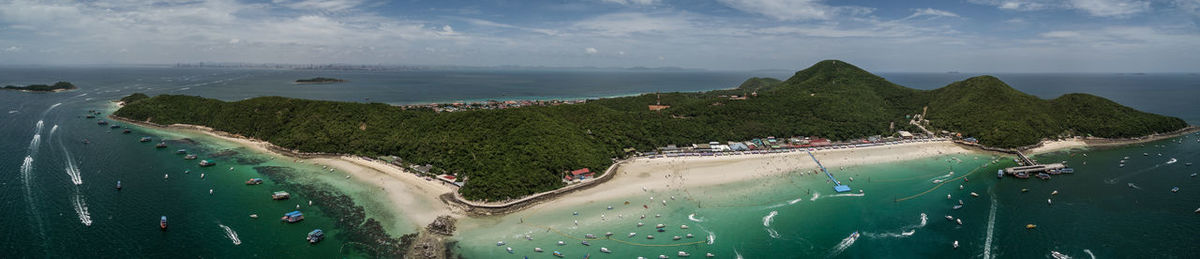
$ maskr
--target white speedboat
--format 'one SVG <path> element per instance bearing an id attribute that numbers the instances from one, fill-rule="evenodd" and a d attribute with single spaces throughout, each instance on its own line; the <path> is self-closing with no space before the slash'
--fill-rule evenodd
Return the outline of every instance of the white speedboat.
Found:
<path id="1" fill-rule="evenodd" d="M 961 220 L 961 218 L 955 220 L 958 225 L 962 225 L 963 224 Z"/>
<path id="2" fill-rule="evenodd" d="M 559 241 L 558 240 L 557 245 L 561 246 L 565 245 L 565 242 L 561 241 Z"/>
<path id="3" fill-rule="evenodd" d="M 636 236 L 636 232 L 630 232 L 628 236 L 629 237 L 631 237 Z"/>
<path id="4" fill-rule="evenodd" d="M 979 194 L 975 193 L 976 192 L 971 192 L 970 195 L 974 197 L 979 197 Z"/>
<path id="5" fill-rule="evenodd" d="M 1175 158 L 1171 158 L 1165 163 L 1168 164 L 1173 164 L 1177 162 L 1178 160 Z"/>
<path id="6" fill-rule="evenodd" d="M 945 217 L 948 221 L 952 221 L 954 220 L 953 216 L 947 215 Z"/>
<path id="7" fill-rule="evenodd" d="M 610 253 L 612 252 L 608 249 L 604 247 L 601 247 L 600 250 L 601 252 L 606 253 Z"/>
<path id="8" fill-rule="evenodd" d="M 678 251 L 677 255 L 680 257 L 686 257 L 690 256 L 690 254 L 686 252 L 682 251 Z"/>
<path id="9" fill-rule="evenodd" d="M 542 251 L 544 250 L 539 247 L 535 247 L 534 250 L 536 252 L 544 252 Z"/>
<path id="10" fill-rule="evenodd" d="M 957 240 L 953 242 L 953 248 L 956 249 L 959 247 L 959 243 Z"/>
<path id="11" fill-rule="evenodd" d="M 503 241 L 498 241 L 497 244 L 497 246 L 501 246 L 505 245 L 505 242 Z"/>

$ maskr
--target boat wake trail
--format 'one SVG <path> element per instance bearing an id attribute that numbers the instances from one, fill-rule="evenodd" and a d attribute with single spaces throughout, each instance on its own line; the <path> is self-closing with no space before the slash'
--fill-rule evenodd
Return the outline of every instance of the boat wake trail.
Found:
<path id="1" fill-rule="evenodd" d="M 64 152 L 66 159 L 65 171 L 70 177 L 72 182 L 76 185 L 81 185 L 83 182 L 81 178 L 80 171 L 70 155 L 64 147 Z"/>
<path id="2" fill-rule="evenodd" d="M 1129 187 L 1134 189 L 1141 190 L 1140 186 L 1137 185 L 1132 183 L 1128 183 Z"/>
<path id="3" fill-rule="evenodd" d="M 952 171 L 944 175 L 939 176 L 935 177 L 929 179 L 929 181 L 943 181 L 947 179 L 948 179 L 954 175 L 954 172 Z"/>
<path id="4" fill-rule="evenodd" d="M 54 124 L 49 134 L 48 135 L 47 139 L 50 139 L 54 134 L 57 130 L 59 128 L 57 124 L 55 126 Z"/>
<path id="5" fill-rule="evenodd" d="M 994 229 L 996 217 L 997 206 L 997 202 L 994 195 L 988 195 L 992 197 L 991 202 L 986 233 L 983 258 L 987 259 L 991 258 L 991 252 Z"/>
<path id="6" fill-rule="evenodd" d="M 73 197 L 73 201 L 72 201 L 74 209 L 80 220 L 83 225 L 87 226 L 91 226 L 92 222 L 86 203 L 84 200 L 82 195 L 78 194 Z"/>
<path id="7" fill-rule="evenodd" d="M 808 200 L 813 201 L 814 201 L 820 197 L 820 196 L 819 192 L 814 192 L 812 197 Z"/>
<path id="8" fill-rule="evenodd" d="M 41 138 L 41 134 L 35 134 L 31 140 L 31 141 L 28 148 L 29 149 L 31 154 L 36 154 L 36 151 L 40 143 Z"/>
<path id="9" fill-rule="evenodd" d="M 920 213 L 920 223 L 903 227 L 898 232 L 880 233 L 863 233 L 863 235 L 873 238 L 902 238 L 906 237 L 911 236 L 915 233 L 916 229 L 922 228 L 926 226 L 928 219 L 927 215 L 924 213 Z"/>
<path id="10" fill-rule="evenodd" d="M 1137 171 L 1114 178 L 1104 180 L 1106 184 L 1115 184 L 1124 180 L 1141 174 L 1158 168 L 1167 165 L 1164 163 L 1162 164 L 1158 164 L 1151 167 L 1142 169 Z"/>
<path id="11" fill-rule="evenodd" d="M 1090 256 L 1091 259 L 1096 259 L 1095 255 L 1088 249 L 1084 249 L 1083 251 Z"/>
<path id="12" fill-rule="evenodd" d="M 218 224 L 225 232 L 227 238 L 228 238 L 232 241 L 234 245 L 239 245 L 242 243 L 237 234 L 237 233 L 227 226 L 222 224 Z"/>
<path id="13" fill-rule="evenodd" d="M 764 227 L 770 227 L 771 222 L 772 222 L 774 217 L 778 215 L 778 212 L 776 211 L 771 211 L 769 214 L 763 217 L 763 223 Z"/>
<path id="14" fill-rule="evenodd" d="M 797 203 L 803 200 L 803 198 L 798 198 L 793 200 L 792 200 L 788 202 L 789 205 Z"/>
<path id="15" fill-rule="evenodd" d="M 693 214 L 689 214 L 688 217 L 689 220 L 695 222 L 701 222 L 705 221 L 701 218 L 696 218 L 694 212 Z"/>
<path id="16" fill-rule="evenodd" d="M 831 249 L 830 254 L 826 257 L 829 258 L 835 257 L 846 249 L 855 243 L 858 237 L 851 235 L 841 241 L 841 242 Z"/>
<path id="17" fill-rule="evenodd" d="M 838 194 L 826 196 L 827 197 L 861 197 L 865 196 L 865 193 L 848 193 L 846 194 Z"/>
<path id="18" fill-rule="evenodd" d="M 768 227 L 769 228 L 765 228 L 768 233 L 770 237 L 778 239 L 781 235 L 778 232 L 773 229 Z"/>
<path id="19" fill-rule="evenodd" d="M 28 190 L 28 178 L 29 178 L 32 167 L 33 158 L 30 156 L 26 156 L 20 168 L 20 170 L 22 178 L 26 180 L 26 186 Z"/>

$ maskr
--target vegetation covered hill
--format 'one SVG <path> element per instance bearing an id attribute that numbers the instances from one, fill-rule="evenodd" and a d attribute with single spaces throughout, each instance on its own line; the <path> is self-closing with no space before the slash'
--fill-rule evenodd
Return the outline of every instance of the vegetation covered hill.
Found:
<path id="1" fill-rule="evenodd" d="M 631 147 L 644 151 L 671 144 L 683 145 L 713 141 L 745 140 L 769 136 L 819 136 L 837 140 L 879 135 L 893 135 L 895 130 L 916 130 L 904 115 L 919 114 L 926 105 L 933 128 L 956 131 L 979 138 L 983 144 L 1001 147 L 1017 147 L 1066 133 L 1111 137 L 1140 136 L 1187 127 L 1181 119 L 1145 113 L 1087 94 L 1072 94 L 1048 101 L 1016 91 L 994 77 L 975 77 L 937 90 L 923 91 L 899 86 L 844 62 L 833 60 L 818 63 L 786 80 L 753 78 L 734 89 L 695 93 L 667 93 L 595 100 L 583 104 L 439 113 L 428 110 L 415 110 L 375 103 L 367 104 L 266 97 L 230 102 L 191 96 L 163 95 L 147 98 L 134 97 L 114 115 L 162 124 L 184 123 L 200 125 L 269 141 L 280 146 L 308 152 L 326 152 L 368 155 L 396 155 L 413 164 L 433 164 L 436 172 L 454 173 L 469 180 L 460 191 L 467 198 L 481 200 L 503 200 L 561 187 L 563 171 L 587 167 L 599 172 L 612 163 L 612 159 L 626 156 L 623 149 Z M 659 100 L 670 108 L 653 112 L 646 106 Z M 741 100 L 729 97 L 758 91 L 756 96 Z M 888 129 L 894 121 L 897 129 Z"/>

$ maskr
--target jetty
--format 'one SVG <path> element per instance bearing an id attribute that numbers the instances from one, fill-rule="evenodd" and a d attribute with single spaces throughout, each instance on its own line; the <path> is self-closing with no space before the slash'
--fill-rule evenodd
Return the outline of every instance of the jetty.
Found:
<path id="1" fill-rule="evenodd" d="M 1016 176 L 1019 178 L 1027 178 L 1028 175 L 1045 172 L 1060 171 L 1066 168 L 1066 165 L 1061 163 L 1044 164 L 1040 164 L 1030 158 L 1018 150 L 1016 151 L 1017 157 L 1017 162 L 1021 165 L 1003 169 L 1004 174 Z M 1024 176 L 1026 177 L 1019 177 Z"/>
<path id="2" fill-rule="evenodd" d="M 851 189 L 850 187 L 841 183 L 830 173 L 823 166 L 815 156 L 809 149 L 805 149 L 805 150 L 822 171 L 822 172 L 826 173 L 828 177 L 834 185 L 834 190 L 839 193 L 844 192 L 850 191 Z"/>

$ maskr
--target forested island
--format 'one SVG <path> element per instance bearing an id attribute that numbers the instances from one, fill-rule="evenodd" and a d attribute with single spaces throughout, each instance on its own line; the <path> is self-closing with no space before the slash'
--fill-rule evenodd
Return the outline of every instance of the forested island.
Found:
<path id="1" fill-rule="evenodd" d="M 231 102 L 192 96 L 168 95 L 131 98 L 114 116 L 160 124 L 192 124 L 268 141 L 281 147 L 310 152 L 400 156 L 407 164 L 433 164 L 435 173 L 450 173 L 469 180 L 459 191 L 467 199 L 495 201 L 519 197 L 563 186 L 563 172 L 586 167 L 600 172 L 618 158 L 629 156 L 627 147 L 646 152 L 670 144 L 684 145 L 714 141 L 739 141 L 770 136 L 817 136 L 837 140 L 896 134 L 896 130 L 920 131 L 908 123 L 912 115 L 926 113 L 926 127 L 932 130 L 947 130 L 978 138 L 982 145 L 1006 148 L 1035 144 L 1043 139 L 1064 136 L 1089 136 L 1109 138 L 1133 137 L 1174 131 L 1188 126 L 1182 119 L 1142 112 L 1090 94 L 1068 94 L 1048 101 L 1017 91 L 993 76 L 974 77 L 934 90 L 917 90 L 897 85 L 850 64 L 829 59 L 798 72 L 786 80 L 753 77 L 735 89 L 693 93 L 667 93 L 592 100 L 580 104 L 440 113 L 427 109 L 408 109 L 380 103 L 355 103 L 264 97 Z"/>
<path id="2" fill-rule="evenodd" d="M 59 81 L 51 85 L 39 84 L 30 85 L 24 86 L 18 86 L 8 85 L 0 89 L 11 90 L 27 91 L 34 92 L 56 92 L 77 89 L 77 87 L 71 83 L 63 81 Z"/>
<path id="3" fill-rule="evenodd" d="M 333 78 L 319 77 L 314 78 L 304 79 L 299 79 L 295 81 L 295 83 L 302 84 L 325 84 L 336 83 L 347 82 L 342 79 Z"/>

